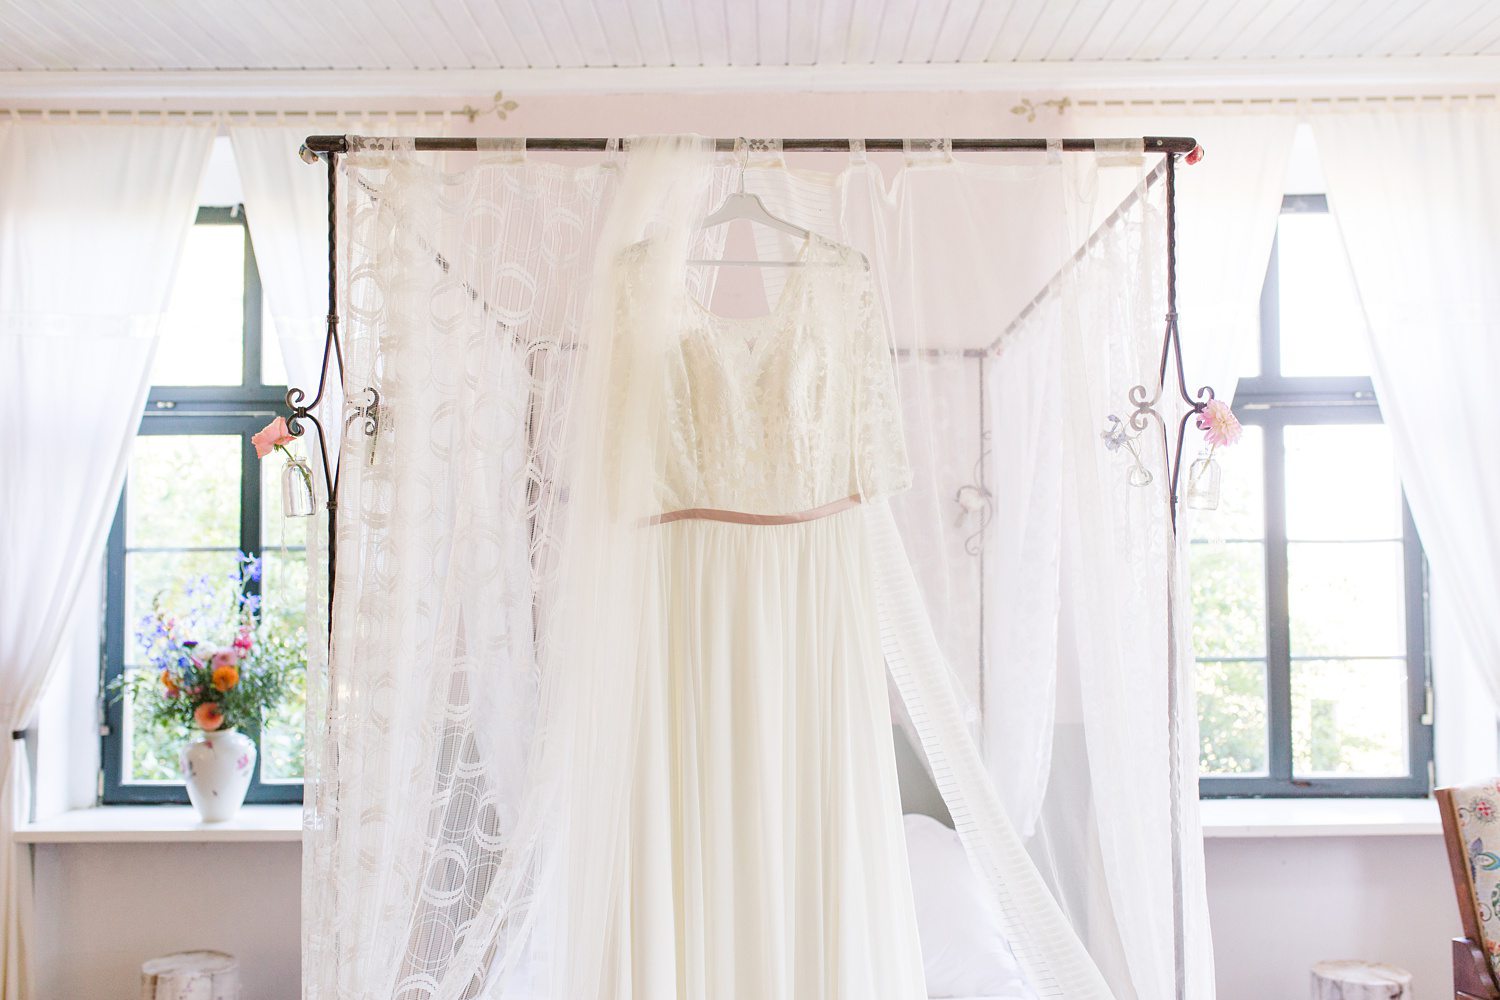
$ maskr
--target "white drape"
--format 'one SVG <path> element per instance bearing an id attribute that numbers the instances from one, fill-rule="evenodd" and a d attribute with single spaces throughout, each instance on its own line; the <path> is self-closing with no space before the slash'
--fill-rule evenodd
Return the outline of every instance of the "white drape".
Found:
<path id="1" fill-rule="evenodd" d="M 1500 196 L 1495 185 L 1495 165 L 1500 154 L 1500 111 L 1491 103 L 1446 102 L 1438 106 L 1386 107 L 1313 116 L 1312 125 L 1326 177 L 1330 209 L 1339 226 L 1365 312 L 1377 398 L 1392 434 L 1399 475 L 1458 640 L 1449 651 L 1462 651 L 1482 676 L 1495 703 L 1500 704 L 1500 552 L 1500 465 L 1491 431 L 1500 423 L 1500 400 L 1493 387 L 1500 370 Z"/>
<path id="2" fill-rule="evenodd" d="M 1190 135 L 1206 150 L 1203 160 L 1178 171 L 1178 243 L 1179 311 L 1184 338 L 1185 364 L 1192 389 L 1211 384 L 1223 399 L 1231 399 L 1238 378 L 1256 371 L 1260 295 L 1283 196 L 1286 171 L 1298 119 L 1296 114 L 1217 104 L 1197 113 L 1162 109 L 1125 112 L 1095 107 L 1082 108 L 1064 120 L 1074 135 Z M 1100 198 L 1101 211 L 1107 212 L 1115 198 Z"/>
<path id="3" fill-rule="evenodd" d="M 12 431 L 0 456 L 0 727 L 0 964 L 0 998 L 24 1000 L 30 987 L 27 961 L 30 865 L 11 837 L 20 815 L 16 794 L 19 755 L 9 733 L 27 725 L 56 662 L 60 641 L 87 568 L 102 552 L 146 396 L 159 319 L 165 307 L 181 247 L 195 215 L 196 197 L 212 138 L 212 126 L 73 125 L 25 122 L 0 126 L 0 363 L 10 389 L 0 397 L 0 421 Z"/>
<path id="4" fill-rule="evenodd" d="M 241 182 L 246 213 L 264 292 L 266 316 L 272 321 L 286 366 L 289 386 L 315 387 L 321 362 L 328 302 L 327 278 L 328 214 L 325 170 L 302 161 L 296 152 L 309 129 L 307 122 L 294 126 L 237 124 L 228 129 Z"/>
<path id="5" fill-rule="evenodd" d="M 273 324 L 287 369 L 288 385 L 307 387 L 316 386 L 322 360 L 328 302 L 328 210 L 324 164 L 309 165 L 297 154 L 304 137 L 320 128 L 314 121 L 295 124 L 235 123 L 228 128 L 265 299 L 265 313 Z M 337 130 L 377 130 L 388 135 L 442 135 L 446 131 L 439 120 L 422 116 L 415 118 L 337 121 Z M 324 412 L 338 413 L 338 399 L 334 399 Z M 342 387 L 329 385 L 336 397 Z"/>
<path id="6" fill-rule="evenodd" d="M 979 695 L 984 754 L 1010 814 L 1117 997 L 1173 996 L 1177 977 L 1172 841 L 1180 845 L 1184 986 L 1191 997 L 1211 997 L 1213 981 L 1196 799 L 1196 743 L 1189 669 L 1183 663 L 1177 701 L 1180 789 L 1169 785 L 1167 587 L 1172 568 L 1160 447 L 1147 438 L 1147 458 L 1159 479 L 1150 491 L 1127 486 L 1122 454 L 1107 453 L 1099 437 L 1111 412 L 1128 417 L 1128 390 L 1135 384 L 1153 385 L 1164 325 L 1165 233 L 1162 174 L 1145 175 L 1159 160 L 1120 150 L 1096 158 L 1057 154 L 1004 164 L 918 154 L 885 194 L 857 170 L 847 176 L 841 222 L 849 242 L 869 247 L 889 285 L 890 311 L 899 345 L 911 352 L 900 369 L 908 439 L 919 475 L 912 493 L 893 502 L 940 644 L 955 665 L 984 652 L 970 691 Z M 955 499 L 966 483 L 988 491 L 994 514 L 979 536 L 980 514 L 965 513 Z M 1244 328 L 1254 319 L 1253 280 L 1241 277 Z M 1063 261 L 1092 234 L 1097 237 L 1084 259 L 1066 268 Z M 981 441 L 956 430 L 965 418 L 984 423 Z M 1016 315 L 1045 286 L 1052 290 L 1017 324 Z M 1248 229 L 1253 212 L 1242 205 L 1235 225 Z M 1129 198 L 1106 231 L 1094 227 Z M 961 543 L 982 538 L 975 553 Z"/>

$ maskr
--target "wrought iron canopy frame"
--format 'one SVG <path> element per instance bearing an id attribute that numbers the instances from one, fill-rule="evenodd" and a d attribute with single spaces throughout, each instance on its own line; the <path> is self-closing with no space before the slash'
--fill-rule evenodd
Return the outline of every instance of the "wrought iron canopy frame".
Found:
<path id="1" fill-rule="evenodd" d="M 1153 387 L 1138 385 L 1129 390 L 1130 426 L 1139 434 L 1154 423 L 1160 427 L 1164 461 L 1167 465 L 1169 513 L 1175 541 L 1180 463 L 1188 420 L 1201 413 L 1215 396 L 1208 386 L 1190 395 L 1184 371 L 1176 305 L 1176 160 L 1181 157 L 1194 164 L 1203 153 L 1193 138 L 1149 136 L 1131 140 L 1083 138 L 963 138 L 947 140 L 946 146 L 954 152 L 1001 152 L 1034 151 L 1091 152 L 1139 142 L 1143 152 L 1163 154 L 1165 178 L 1166 270 L 1166 317 L 1157 381 Z M 310 401 L 300 386 L 287 389 L 288 430 L 300 437 L 310 423 L 317 435 L 326 491 L 327 518 L 329 638 L 331 643 L 333 598 L 335 593 L 338 472 L 330 465 L 326 431 L 314 411 L 323 401 L 332 374 L 346 392 L 342 351 L 338 334 L 337 201 L 338 157 L 351 151 L 350 135 L 310 135 L 299 153 L 310 165 L 323 160 L 327 178 L 328 269 L 328 308 L 324 349 L 318 384 Z M 1175 556 L 1169 556 L 1167 587 L 1168 626 L 1168 735 L 1172 817 L 1171 846 L 1174 913 L 1175 996 L 1180 1000 L 1186 995 L 1185 930 L 1182 891 L 1183 847 L 1180 834 L 1180 725 L 1177 709 L 1179 672 L 1175 619 Z M 791 138 L 779 140 L 783 152 L 847 152 L 861 144 L 867 152 L 903 152 L 913 141 L 896 138 Z M 520 141 L 523 150 L 558 152 L 602 152 L 625 144 L 621 140 L 601 138 L 531 138 Z M 346 395 L 341 427 L 361 419 L 367 436 L 378 433 L 380 396 L 374 387 L 363 387 L 364 401 L 354 402 Z M 491 141 L 473 137 L 419 137 L 401 140 L 416 151 L 456 152 L 489 150 Z M 1175 376 L 1171 388 L 1189 408 L 1177 423 L 1175 450 L 1169 446 L 1168 423 L 1161 407 L 1168 390 L 1169 366 Z M 733 151 L 743 139 L 717 138 L 714 143 L 718 151 Z"/>

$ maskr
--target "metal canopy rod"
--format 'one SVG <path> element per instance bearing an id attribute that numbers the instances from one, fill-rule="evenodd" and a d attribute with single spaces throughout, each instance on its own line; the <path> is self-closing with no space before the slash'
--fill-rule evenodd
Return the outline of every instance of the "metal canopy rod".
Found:
<path id="1" fill-rule="evenodd" d="M 952 150 L 960 152 L 1025 151 L 1046 151 L 1049 141 L 1060 142 L 1063 152 L 1091 152 L 1101 147 L 1107 149 L 1125 142 L 1141 141 L 1146 152 L 1188 154 L 1198 146 L 1194 138 L 1147 136 L 1128 139 L 1066 138 L 1059 140 L 1040 138 L 956 138 L 948 141 Z M 525 150 L 575 152 L 604 152 L 614 140 L 600 138 L 525 138 Z M 851 140 L 846 138 L 784 138 L 779 141 L 784 152 L 849 152 Z M 482 151 L 481 143 L 489 141 L 473 137 L 418 137 L 412 140 L 416 151 Z M 346 153 L 350 150 L 345 135 L 313 135 L 306 138 L 305 146 L 312 153 Z M 902 152 L 909 140 L 898 138 L 873 138 L 863 140 L 865 150 L 872 152 Z M 716 138 L 717 151 L 734 151 L 738 140 L 731 138 Z"/>

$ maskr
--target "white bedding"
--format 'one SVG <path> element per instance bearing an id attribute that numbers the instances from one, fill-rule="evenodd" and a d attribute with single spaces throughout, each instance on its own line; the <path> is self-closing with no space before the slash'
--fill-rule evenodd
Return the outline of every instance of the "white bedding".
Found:
<path id="1" fill-rule="evenodd" d="M 907 845 L 928 994 L 934 1000 L 1037 1000 L 1036 995 L 1025 979 L 1005 939 L 981 879 L 976 878 L 956 832 L 929 816 L 913 814 L 905 816 Z"/>

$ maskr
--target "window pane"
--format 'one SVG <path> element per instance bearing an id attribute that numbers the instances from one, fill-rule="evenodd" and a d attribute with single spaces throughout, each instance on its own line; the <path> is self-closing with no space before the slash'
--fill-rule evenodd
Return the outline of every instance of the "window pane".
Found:
<path id="1" fill-rule="evenodd" d="M 1250 775 L 1266 773 L 1268 733 L 1267 716 L 1266 669 L 1264 661 L 1240 660 L 1198 663 L 1196 685 L 1200 730 L 1200 761 L 1202 773 L 1210 775 Z"/>
<path id="2" fill-rule="evenodd" d="M 1191 533 L 1194 540 L 1264 539 L 1264 457 L 1262 428 L 1255 425 L 1244 425 L 1241 439 L 1234 447 L 1215 449 L 1214 460 L 1221 468 L 1221 494 L 1219 507 L 1212 511 L 1198 511 L 1184 506 L 1180 509 L 1191 517 Z M 1185 454 L 1183 477 L 1185 491 L 1186 467 L 1189 456 Z"/>
<path id="3" fill-rule="evenodd" d="M 300 782 L 303 777 L 305 690 L 305 673 L 299 673 L 284 700 L 265 720 L 260 743 L 262 781 Z"/>
<path id="4" fill-rule="evenodd" d="M 235 547 L 240 539 L 240 481 L 243 438 L 237 435 L 141 435 L 134 442 L 128 481 L 126 540 L 127 548 L 156 547 L 184 548 L 206 546 Z"/>
<path id="5" fill-rule="evenodd" d="M 1325 656 L 1400 656 L 1405 654 L 1404 571 L 1403 549 L 1400 542 L 1313 543 L 1288 543 L 1290 645 L 1292 657 Z"/>
<path id="6" fill-rule="evenodd" d="M 213 593 L 227 598 L 228 578 L 237 566 L 237 551 L 232 547 L 226 550 L 181 552 L 127 552 L 125 559 L 124 663 L 131 666 L 142 664 L 142 651 L 137 636 L 142 620 L 152 613 L 153 600 L 159 599 L 164 607 L 179 618 L 190 618 L 199 606 L 217 608 L 208 592 L 190 594 L 188 590 L 205 581 Z"/>
<path id="7" fill-rule="evenodd" d="M 1277 246 L 1281 374 L 1292 376 L 1369 375 L 1370 367 L 1365 340 L 1363 312 L 1336 223 L 1327 212 L 1290 212 L 1280 215 Z"/>
<path id="8" fill-rule="evenodd" d="M 1295 540 L 1400 539 L 1403 531 L 1400 484 L 1395 470 L 1390 432 L 1384 425 L 1306 425 L 1285 427 L 1287 537 Z"/>
<path id="9" fill-rule="evenodd" d="M 1294 773 L 1299 776 L 1375 777 L 1408 775 L 1406 669 L 1404 660 L 1330 660 L 1296 661 L 1292 665 L 1292 724 Z"/>
<path id="10" fill-rule="evenodd" d="M 1200 764 L 1204 775 L 1250 775 L 1266 773 L 1268 737 L 1265 652 L 1265 595 L 1263 437 L 1260 427 L 1246 426 L 1240 443 L 1232 449 L 1215 452 L 1223 471 L 1220 506 L 1216 511 L 1191 511 L 1190 573 L 1192 593 L 1194 651 L 1197 658 L 1196 687 L 1200 732 Z"/>
<path id="11" fill-rule="evenodd" d="M 307 593 L 306 586 L 307 572 L 305 551 L 301 549 L 272 549 L 263 554 L 262 588 L 264 615 L 268 622 L 273 617 L 284 627 L 293 630 L 304 628 Z"/>
<path id="12" fill-rule="evenodd" d="M 190 229 L 178 269 L 152 370 L 152 385 L 238 385 L 242 382 L 243 362 L 244 230 L 240 225 L 199 224 Z"/>
<path id="13" fill-rule="evenodd" d="M 190 736 L 179 727 L 167 730 L 154 724 L 146 713 L 134 710 L 133 697 L 127 697 L 123 704 L 123 727 L 125 736 L 123 781 L 127 783 L 164 783 L 181 784 L 177 753 Z"/>
<path id="14" fill-rule="evenodd" d="M 261 462 L 262 488 L 263 592 L 263 630 L 274 630 L 286 636 L 296 634 L 305 645 L 305 608 L 307 596 L 307 572 L 304 545 L 310 520 L 286 520 L 282 515 L 281 478 L 282 461 L 279 456 Z M 286 700 L 267 716 L 261 738 L 261 781 L 301 781 L 303 774 L 305 674 L 299 674 Z"/>
<path id="15" fill-rule="evenodd" d="M 1196 542 L 1190 547 L 1194 651 L 1198 657 L 1263 657 L 1265 653 L 1265 618 L 1264 545 L 1259 542 Z"/>

